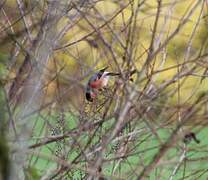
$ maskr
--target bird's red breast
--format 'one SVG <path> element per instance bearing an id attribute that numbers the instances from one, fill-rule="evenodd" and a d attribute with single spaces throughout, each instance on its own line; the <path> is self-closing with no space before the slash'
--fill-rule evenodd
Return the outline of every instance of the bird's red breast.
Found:
<path id="1" fill-rule="evenodd" d="M 103 81 L 102 77 L 101 79 L 99 79 L 90 83 L 90 87 L 96 89 L 98 89 L 102 88 L 103 84 L 102 80 Z"/>

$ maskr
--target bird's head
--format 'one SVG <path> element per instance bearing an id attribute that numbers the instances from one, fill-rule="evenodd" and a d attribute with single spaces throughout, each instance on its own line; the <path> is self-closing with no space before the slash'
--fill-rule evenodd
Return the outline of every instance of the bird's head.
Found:
<path id="1" fill-rule="evenodd" d="M 86 92 L 85 91 L 86 98 L 88 101 L 93 102 L 93 100 L 96 96 L 96 94 L 93 90 L 89 85 L 87 85 Z"/>

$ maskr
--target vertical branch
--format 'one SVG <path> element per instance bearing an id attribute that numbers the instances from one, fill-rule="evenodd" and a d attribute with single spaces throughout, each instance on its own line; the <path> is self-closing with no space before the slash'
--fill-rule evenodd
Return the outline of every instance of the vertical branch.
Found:
<path id="1" fill-rule="evenodd" d="M 18 5 L 19 11 L 20 9 L 20 13 L 23 17 L 23 21 L 25 26 L 26 33 L 27 31 L 28 38 L 30 41 L 31 43 L 33 39 L 31 31 L 29 28 L 32 24 L 31 19 L 31 18 L 28 14 L 27 17 L 23 14 L 25 14 L 24 10 L 25 8 L 24 9 L 24 4 L 22 0 L 16 0 L 16 1 Z"/>
<path id="2" fill-rule="evenodd" d="M 21 150 L 14 154 L 14 163 L 15 161 L 14 170 L 13 179 L 24 179 L 24 174 L 23 172 L 26 161 L 27 158 L 23 152 L 27 149 L 30 137 L 30 132 L 32 129 L 32 121 L 28 118 L 22 119 L 25 115 L 35 110 L 39 109 L 42 96 L 42 88 L 44 85 L 44 76 L 49 59 L 52 53 L 54 38 L 57 32 L 56 27 L 57 21 L 62 15 L 62 11 L 60 11 L 60 4 L 57 0 L 48 4 L 48 9 L 47 14 L 43 22 L 41 29 L 42 29 L 41 33 L 36 40 L 36 45 L 33 50 L 34 50 L 34 55 L 35 59 L 31 56 L 28 55 L 28 58 L 26 64 L 31 61 L 36 62 L 31 70 L 26 80 L 26 83 L 23 87 L 26 94 L 24 104 L 22 108 L 18 114 L 16 121 L 20 127 L 18 136 L 17 143 Z"/>

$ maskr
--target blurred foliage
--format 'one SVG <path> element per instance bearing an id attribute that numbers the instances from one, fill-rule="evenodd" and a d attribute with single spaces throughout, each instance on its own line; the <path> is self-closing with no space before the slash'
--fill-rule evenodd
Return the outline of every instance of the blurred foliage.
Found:
<path id="1" fill-rule="evenodd" d="M 70 73 L 73 74 L 79 74 L 75 67 L 79 67 L 79 63 L 83 63 L 87 66 L 101 67 L 108 63 L 113 67 L 113 63 L 109 60 L 109 56 L 107 53 L 105 56 L 101 54 L 100 49 L 102 46 L 98 39 L 97 43 L 99 48 L 98 49 L 91 46 L 85 41 L 80 41 L 77 45 L 67 48 L 66 52 L 62 51 L 55 52 L 54 57 L 59 61 L 58 64 L 60 67 L 64 65 L 66 67 L 62 74 L 66 75 Z M 189 42 L 188 42 L 200 11 L 200 6 L 195 14 L 191 18 L 187 24 L 179 33 L 176 37 L 171 40 L 167 47 L 167 59 L 165 64 L 165 68 L 178 63 L 176 61 L 182 62 Z M 139 14 L 137 28 L 134 39 L 138 38 L 138 44 L 137 57 L 144 52 L 144 48 L 148 48 L 151 36 L 151 30 L 153 27 L 154 17 L 155 11 L 156 13 L 157 2 L 153 0 L 148 0 L 142 8 Z M 171 4 L 171 1 L 167 0 L 163 2 L 161 10 L 161 17 L 159 21 L 159 31 L 160 31 L 165 20 L 167 11 L 173 11 L 171 15 L 172 19 L 168 24 L 167 28 L 164 30 L 167 35 L 176 27 L 180 19 L 194 1 L 190 1 L 186 0 L 182 2 L 176 2 L 175 7 L 170 10 L 168 9 Z M 77 25 L 72 27 L 70 31 L 66 33 L 65 37 L 61 40 L 62 44 L 73 42 L 81 38 L 90 32 L 91 32 L 92 28 L 85 20 L 80 20 Z M 191 46 L 190 57 L 194 56 L 198 51 L 199 48 L 207 37 L 208 29 L 206 23 L 201 23 L 195 34 Z M 118 5 L 112 1 L 99 1 L 95 7 L 99 13 L 99 16 L 107 18 L 112 16 L 113 13 L 118 9 Z M 127 23 L 131 14 L 131 8 L 128 7 L 113 20 L 114 28 L 115 33 L 121 33 L 120 30 L 123 24 Z M 164 74 L 166 78 L 174 75 L 176 71 L 173 69 L 164 72 L 158 77 L 159 81 L 163 81 Z M 122 63 L 122 58 L 123 50 L 119 44 L 117 44 L 114 49 L 118 55 L 117 60 Z M 104 37 L 110 41 L 113 37 L 112 35 L 106 27 L 100 30 L 102 31 Z M 66 18 L 62 18 L 58 25 L 58 29 L 61 29 L 70 20 Z M 135 60 L 135 65 L 141 67 L 146 56 L 145 54 L 140 60 Z M 97 27 L 103 23 L 92 16 L 91 20 Z M 6 3 L 8 7 L 13 7 L 17 5 L 14 0 L 11 0 Z M 191 88 L 187 82 L 184 86 L 189 86 L 188 88 L 184 88 L 182 94 L 186 94 L 187 90 Z M 191 81 L 197 83 L 198 79 L 190 77 Z M 6 73 L 6 68 L 0 64 L 0 68 Z M 203 87 L 198 87 L 202 90 L 208 89 L 204 84 Z M 207 52 L 207 41 L 204 47 L 204 52 Z M 29 6 L 32 2 L 30 1 L 23 2 Z M 22 23 L 19 23 L 14 26 L 22 27 Z M 5 54 L 0 54 L 0 61 L 2 58 Z M 10 19 L 13 20 L 16 18 L 11 15 Z M 157 58 L 156 62 L 160 63 L 160 58 Z M 103 59 L 103 61 L 97 63 L 98 59 Z M 21 52 L 17 60 L 19 63 L 18 59 L 22 57 Z M 89 14 L 94 12 L 94 10 L 90 10 Z M 53 92 L 55 88 L 51 86 Z"/>
<path id="2" fill-rule="evenodd" d="M 95 29 L 84 19 L 78 20 L 75 24 L 72 19 L 77 15 L 61 18 L 57 24 L 57 28 L 60 32 L 65 25 L 70 24 L 70 29 L 59 42 L 57 49 L 69 43 L 74 44 L 66 48 L 54 50 L 53 55 L 48 63 L 46 75 L 47 86 L 43 88 L 45 95 L 44 100 L 53 100 L 64 94 L 63 98 L 63 102 L 72 102 L 73 97 L 78 108 L 83 113 L 83 97 L 83 88 L 75 89 L 71 91 L 64 87 L 80 84 L 69 79 L 75 77 L 80 80 L 81 84 L 85 84 L 92 72 L 104 66 L 109 65 L 110 71 L 117 71 L 112 55 L 106 45 L 104 45 L 104 40 L 111 45 L 112 50 L 118 63 L 126 65 L 125 54 L 125 49 L 121 46 L 127 42 L 128 28 L 129 20 L 136 5 L 130 5 L 105 26 L 100 29 L 96 29 L 104 24 L 122 7 L 122 3 L 127 1 L 114 1 L 109 0 L 98 2 L 93 9 L 89 9 L 87 16 Z M 179 32 L 155 58 L 155 62 L 151 64 L 152 72 L 171 67 L 184 62 L 187 51 L 190 45 L 190 52 L 187 60 L 193 60 L 198 54 L 201 47 L 202 49 L 201 55 L 208 52 L 208 32 L 207 9 L 204 10 L 205 17 L 201 19 L 195 31 L 193 31 L 198 20 L 201 7 L 198 7 L 196 12 L 189 18 L 188 22 Z M 177 108 L 179 92 L 180 91 L 180 102 L 186 108 L 197 99 L 207 97 L 208 83 L 206 77 L 202 82 L 200 77 L 187 76 L 165 87 L 156 101 L 152 103 L 157 118 L 163 122 L 167 120 L 159 115 L 163 113 L 167 116 Z M 9 41 L 4 44 L 0 44 L 0 110 L 1 128 L 0 139 L 0 169 L 3 179 L 7 179 L 9 172 L 9 160 L 7 142 L 5 135 L 8 126 L 5 102 L 5 93 L 3 88 L 10 83 L 10 75 L 17 72 L 23 61 L 25 54 L 21 51 L 15 58 L 15 62 L 12 61 L 12 50 L 16 43 Z M 134 41 L 131 57 L 135 66 L 140 70 L 147 57 L 146 51 L 149 47 L 151 40 L 157 6 L 157 1 L 153 0 L 147 0 L 140 10 L 136 20 L 136 28 L 132 38 Z M 183 16 L 195 1 L 195 0 L 176 1 L 175 7 L 169 8 L 173 0 L 163 0 L 161 9 L 158 28 L 156 34 L 156 40 L 163 33 L 162 42 L 175 30 Z M 142 142 L 139 140 L 134 142 L 142 144 L 138 149 L 141 153 L 132 156 L 121 162 L 122 166 L 119 171 L 128 171 L 132 168 L 130 164 L 136 165 L 142 157 L 146 166 L 152 158 L 159 148 L 151 148 L 158 145 L 157 139 L 153 136 L 149 140 Z M 54 103 L 54 107 L 50 108 L 48 114 L 40 113 L 34 121 L 32 136 L 37 137 L 51 135 L 52 128 L 60 124 L 56 112 L 57 104 Z M 57 163 L 37 157 L 33 156 L 29 166 L 25 170 L 26 179 L 40 179 L 41 173 L 46 172 L 46 169 L 55 167 Z M 155 86 L 159 86 L 167 80 L 177 75 L 178 68 L 170 69 L 153 75 Z M 14 22 L 19 18 L 20 14 L 15 0 L 7 0 L 6 4 L 4 7 L 10 21 Z M 77 118 L 70 112 L 65 116 L 67 130 L 71 130 L 78 127 L 80 123 L 90 121 L 87 116 Z M 38 22 L 41 18 L 47 5 L 47 1 L 40 1 L 40 3 L 33 12 L 33 21 Z M 78 137 L 69 137 L 72 141 L 81 143 L 78 145 L 86 147 L 86 142 L 90 140 L 93 131 L 82 134 Z M 82 152 L 78 146 L 73 146 L 66 158 L 71 162 Z M 40 151 L 45 154 L 55 154 L 57 142 L 44 146 Z M 165 141 L 170 133 L 169 129 L 164 128 L 157 133 Z M 19 21 L 12 26 L 15 33 L 23 29 L 24 23 Z M 179 154 L 176 147 L 168 153 L 166 160 L 171 159 Z M 107 175 L 112 175 L 113 168 L 114 164 L 106 164 L 104 171 Z M 111 127 L 114 123 L 115 119 L 111 119 L 102 125 L 103 131 Z M 69 172 L 70 178 L 81 177 L 82 171 Z M 28 0 L 24 0 L 26 9 L 30 9 L 36 1 Z M 0 20 L 3 22 L 0 31 L 9 25 L 5 18 L 1 13 Z M 165 179 L 169 178 L 173 167 L 167 166 L 167 170 L 164 174 Z M 147 78 L 137 86 L 138 90 L 142 89 L 148 81 Z M 99 144 L 100 138 L 96 135 L 92 142 L 93 146 Z M 167 23 L 165 28 L 163 27 L 169 12 L 171 12 L 170 19 Z M 16 39 L 21 42 L 26 34 L 24 33 Z M 85 110 L 90 111 L 97 108 L 90 105 Z M 21 48 L 27 50 L 29 45 L 25 42 Z M 65 131 L 62 129 L 54 135 L 62 135 Z M 204 71 L 204 67 L 199 69 L 197 73 L 202 74 Z M 35 138 L 31 139 L 30 143 L 34 143 L 38 142 Z M 163 56 L 167 58 L 161 68 Z M 1 33 L 0 38 L 8 35 L 4 32 Z M 36 34 L 38 30 L 35 27 L 32 33 Z M 105 156 L 108 158 L 114 155 L 113 153 Z M 204 134 L 200 134 L 202 138 L 207 139 Z M 181 86 L 179 91 L 176 91 L 180 83 Z M 92 33 L 89 37 L 82 39 L 82 38 Z M 195 166 L 191 163 L 190 170 Z M 180 172 L 178 177 L 182 177 L 182 172 Z M 67 112 L 72 108 L 67 107 Z M 64 107 L 60 103 L 60 109 Z M 147 154 L 146 148 L 150 148 Z M 196 166 L 208 166 L 198 164 Z M 191 152 L 197 156 L 201 155 Z M 98 117 L 92 116 L 95 120 Z M 102 33 L 102 38 L 98 34 Z M 152 173 L 149 177 L 153 177 Z M 140 2 L 136 0 L 135 3 Z"/>
<path id="3" fill-rule="evenodd" d="M 25 169 L 25 180 L 39 180 L 40 178 L 40 177 L 36 168 L 32 167 L 27 168 L 29 169 Z"/>
<path id="4" fill-rule="evenodd" d="M 7 145 L 7 140 L 2 133 L 1 131 L 0 140 L 0 179 L 5 180 L 9 180 L 10 170 L 10 166 L 9 153 L 9 149 Z"/>
<path id="5" fill-rule="evenodd" d="M 6 133 L 8 129 L 8 116 L 6 112 L 7 112 L 7 108 L 6 104 L 4 87 L 0 81 L 0 83 L 0 119 L 0 179 L 5 180 L 9 180 L 10 170 L 9 150 L 7 143 L 7 135 Z"/>

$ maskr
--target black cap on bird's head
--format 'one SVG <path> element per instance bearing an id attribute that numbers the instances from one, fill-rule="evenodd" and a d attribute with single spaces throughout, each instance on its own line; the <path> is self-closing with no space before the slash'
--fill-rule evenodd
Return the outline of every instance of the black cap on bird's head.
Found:
<path id="1" fill-rule="evenodd" d="M 86 98 L 89 102 L 93 102 L 92 91 L 92 90 L 89 86 L 88 84 L 86 90 L 85 94 Z"/>
<path id="2" fill-rule="evenodd" d="M 91 93 L 90 92 L 86 92 L 86 98 L 89 102 L 93 102 L 93 98 L 91 97 Z"/>

